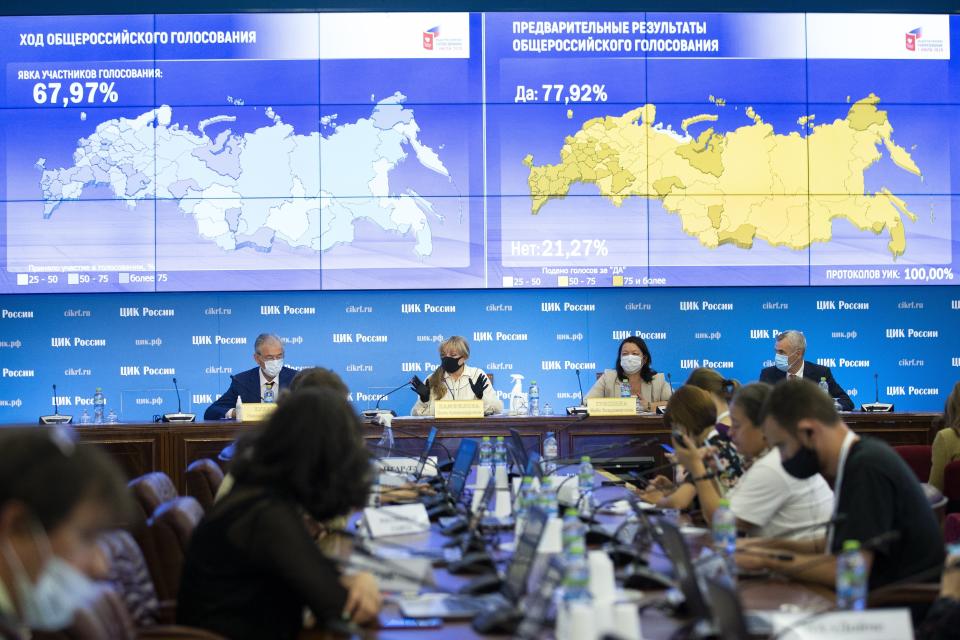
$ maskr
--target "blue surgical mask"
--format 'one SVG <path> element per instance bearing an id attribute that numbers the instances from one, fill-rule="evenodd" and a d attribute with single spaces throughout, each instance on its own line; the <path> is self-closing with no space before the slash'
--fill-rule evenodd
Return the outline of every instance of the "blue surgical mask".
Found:
<path id="1" fill-rule="evenodd" d="M 22 622 L 31 629 L 41 631 L 57 631 L 70 625 L 77 610 L 89 603 L 96 593 L 97 589 L 93 581 L 66 561 L 48 551 L 48 558 L 35 584 L 31 582 L 23 565 L 12 546 L 7 542 L 3 547 L 3 553 L 13 574 L 14 584 Z M 43 533 L 43 545 L 35 532 L 34 538 L 39 548 L 50 548 L 49 542 Z"/>
<path id="2" fill-rule="evenodd" d="M 266 376 L 272 379 L 277 377 L 283 367 L 284 363 L 282 359 L 278 360 L 268 360 L 264 362 L 263 369 Z"/>
<path id="3" fill-rule="evenodd" d="M 785 354 L 779 354 L 779 353 L 775 355 L 775 364 L 776 368 L 782 371 L 786 372 L 789 367 L 789 357 Z"/>

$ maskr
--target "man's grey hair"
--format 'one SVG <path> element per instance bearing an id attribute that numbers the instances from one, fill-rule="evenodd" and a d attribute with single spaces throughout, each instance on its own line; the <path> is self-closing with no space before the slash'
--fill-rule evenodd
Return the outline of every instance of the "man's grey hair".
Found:
<path id="1" fill-rule="evenodd" d="M 794 350 L 801 350 L 805 351 L 806 347 L 806 341 L 803 333 L 798 330 L 788 330 L 778 334 L 775 341 L 779 342 L 782 340 L 786 341 L 792 346 Z"/>
<path id="2" fill-rule="evenodd" d="M 275 341 L 281 345 L 282 348 L 283 343 L 280 337 L 275 334 L 271 333 L 262 333 L 257 336 L 254 345 L 255 349 L 255 353 L 260 354 L 260 349 L 263 344 L 270 341 Z"/>

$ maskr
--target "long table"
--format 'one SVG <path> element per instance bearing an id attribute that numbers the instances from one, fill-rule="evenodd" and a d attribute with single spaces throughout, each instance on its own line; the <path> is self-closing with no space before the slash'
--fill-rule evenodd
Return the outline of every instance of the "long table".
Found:
<path id="1" fill-rule="evenodd" d="M 655 444 L 640 447 L 640 440 L 656 438 L 656 442 L 669 442 L 669 432 L 658 415 L 629 417 L 579 417 L 557 416 L 527 417 L 494 416 L 481 419 L 437 420 L 430 418 L 395 418 L 393 424 L 397 451 L 418 453 L 431 426 L 439 428 L 437 455 L 444 456 L 443 449 L 453 452 L 462 438 L 508 435 L 511 427 L 519 432 L 527 448 L 540 450 L 547 431 L 556 433 L 561 459 L 600 452 L 603 457 L 652 456 L 657 464 L 663 464 L 663 451 Z M 189 463 L 201 458 L 216 458 L 224 446 L 252 427 L 230 421 L 188 423 L 140 423 L 75 426 L 81 442 L 99 444 L 116 459 L 131 478 L 153 471 L 163 471 L 171 477 L 181 492 L 185 490 L 184 472 Z M 939 413 L 848 413 L 843 418 L 856 432 L 881 438 L 892 445 L 931 444 Z M 369 425 L 364 436 L 374 444 L 382 436 L 382 427 Z"/>

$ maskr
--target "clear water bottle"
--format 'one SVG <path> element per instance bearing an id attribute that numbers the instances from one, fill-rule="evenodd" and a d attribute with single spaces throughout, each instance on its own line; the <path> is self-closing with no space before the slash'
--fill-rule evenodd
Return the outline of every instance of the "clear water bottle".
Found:
<path id="1" fill-rule="evenodd" d="M 275 403 L 275 394 L 273 388 L 274 385 L 270 385 L 266 387 L 262 400 L 263 403 Z"/>
<path id="2" fill-rule="evenodd" d="M 519 538 L 522 534 L 528 512 L 536 503 L 536 496 L 533 487 L 533 478 L 529 476 L 525 476 L 522 480 L 516 503 L 515 514 L 515 538 Z"/>
<path id="3" fill-rule="evenodd" d="M 826 395 L 830 396 L 829 386 L 825 377 L 821 377 L 818 386 Z"/>
<path id="4" fill-rule="evenodd" d="M 493 445 L 489 436 L 483 436 L 479 450 L 479 465 L 481 466 L 492 467 L 494 454 Z"/>
<path id="5" fill-rule="evenodd" d="M 507 451 L 504 436 L 497 436 L 494 451 L 493 461 L 495 466 L 506 466 L 507 462 Z"/>
<path id="6" fill-rule="evenodd" d="M 391 424 L 384 425 L 382 435 L 377 444 L 378 456 L 383 457 L 388 457 L 392 455 L 395 444 L 394 435 Z"/>
<path id="7" fill-rule="evenodd" d="M 84 408 L 79 419 L 80 424 L 86 425 L 91 423 L 91 417 L 89 413 L 86 408 Z"/>
<path id="8" fill-rule="evenodd" d="M 586 528 L 580 519 L 578 510 L 574 508 L 567 508 L 564 513 L 562 534 L 563 552 L 568 554 L 572 550 L 578 547 L 585 547 L 585 542 Z"/>
<path id="9" fill-rule="evenodd" d="M 549 402 L 545 403 L 542 410 L 541 415 L 548 416 L 552 416 L 553 412 L 551 404 Z"/>
<path id="10" fill-rule="evenodd" d="M 118 424 L 118 415 L 112 408 L 108 411 L 105 422 L 108 424 Z"/>
<path id="11" fill-rule="evenodd" d="M 559 506 L 557 493 L 547 486 L 542 486 L 536 498 L 536 503 L 550 518 L 559 516 Z"/>
<path id="12" fill-rule="evenodd" d="M 555 461 L 558 457 L 558 443 L 554 432 L 547 432 L 546 437 L 543 442 L 542 449 L 543 471 L 545 476 L 556 472 L 557 466 Z"/>
<path id="13" fill-rule="evenodd" d="M 101 388 L 97 386 L 93 399 L 94 410 L 93 415 L 93 424 L 100 424 L 104 423 L 106 400 Z"/>
<path id="14" fill-rule="evenodd" d="M 563 555 L 565 567 L 565 573 L 563 583 L 563 599 L 565 604 L 570 604 L 576 602 L 588 602 L 592 599 L 589 588 L 590 584 L 590 574 L 586 551 L 584 536 L 581 532 L 583 526 L 579 519 L 575 510 L 570 510 L 564 520 L 564 546 Z M 568 538 L 567 523 L 569 518 L 570 524 L 570 532 Z M 572 512 L 572 516 L 568 515 Z"/>
<path id="15" fill-rule="evenodd" d="M 731 583 L 735 580 L 736 572 L 735 555 L 737 544 L 737 538 L 736 517 L 730 508 L 729 499 L 720 499 L 718 507 L 713 514 L 712 527 L 714 550 L 724 557 Z"/>
<path id="16" fill-rule="evenodd" d="M 531 381 L 528 391 L 528 401 L 529 415 L 534 416 L 540 416 L 539 393 L 539 388 L 536 381 Z"/>
<path id="17" fill-rule="evenodd" d="M 632 395 L 629 381 L 625 380 L 621 380 L 619 383 L 619 389 L 620 397 L 623 398 L 629 397 Z"/>
<path id="18" fill-rule="evenodd" d="M 594 488 L 595 484 L 595 476 L 594 469 L 589 456 L 582 456 L 578 472 L 578 482 L 580 495 L 579 500 L 579 508 L 584 514 L 588 516 L 592 514 L 595 508 Z"/>
<path id="19" fill-rule="evenodd" d="M 859 542 L 855 540 L 846 540 L 843 544 L 842 552 L 837 559 L 836 589 L 837 603 L 837 609 L 842 610 L 860 611 L 865 609 L 868 587 L 868 573 Z"/>

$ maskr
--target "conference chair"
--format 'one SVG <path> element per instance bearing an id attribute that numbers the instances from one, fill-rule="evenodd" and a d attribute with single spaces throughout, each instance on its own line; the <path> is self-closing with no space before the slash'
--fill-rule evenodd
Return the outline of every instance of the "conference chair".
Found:
<path id="1" fill-rule="evenodd" d="M 206 512 L 213 506 L 215 497 L 224 477 L 224 473 L 219 465 L 211 459 L 204 458 L 194 461 L 187 467 L 185 476 L 186 482 L 186 492 L 188 496 L 195 498 Z"/>
<path id="2" fill-rule="evenodd" d="M 157 565 L 151 568 L 158 597 L 161 601 L 176 600 L 183 566 L 190 539 L 195 528 L 205 513 L 197 500 L 191 497 L 179 497 L 160 505 L 148 521 L 148 528 L 156 553 L 153 557 Z M 146 555 L 149 563 L 152 556 Z"/>
<path id="3" fill-rule="evenodd" d="M 31 637 L 36 640 L 224 640 L 221 636 L 202 629 L 177 625 L 156 626 L 140 629 L 135 626 L 120 597 L 108 583 L 96 583 L 95 595 L 76 614 L 70 626 L 62 631 L 52 632 L 32 632 Z"/>
<path id="4" fill-rule="evenodd" d="M 954 461 L 947 464 L 944 470 L 944 488 L 943 492 L 948 500 L 946 511 L 950 513 L 960 512 L 960 461 Z"/>
<path id="5" fill-rule="evenodd" d="M 929 481 L 932 459 L 932 447 L 929 445 L 902 445 L 894 447 L 895 451 L 899 454 L 913 471 L 920 482 L 925 483 Z"/>
<path id="6" fill-rule="evenodd" d="M 129 614 L 136 626 L 141 627 L 154 626 L 162 620 L 172 622 L 175 616 L 161 616 L 160 606 L 154 584 L 149 572 L 142 550 L 129 532 L 119 529 L 102 533 L 97 541 L 107 561 L 109 568 L 105 581 L 111 585 L 123 601 Z"/>
<path id="7" fill-rule="evenodd" d="M 148 520 L 160 505 L 177 497 L 178 493 L 173 482 L 167 474 L 162 472 L 151 472 L 130 481 L 128 485 L 136 502 L 142 509 L 144 521 Z"/>
<path id="8" fill-rule="evenodd" d="M 960 513 L 948 513 L 946 517 L 944 525 L 944 540 L 946 544 L 952 544 L 960 541 Z"/>

